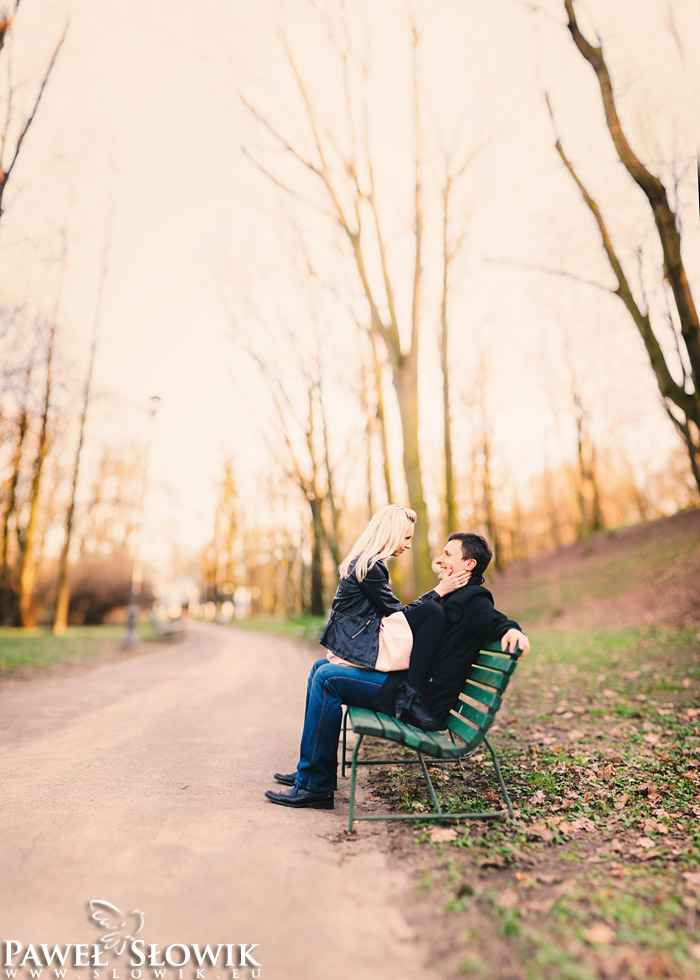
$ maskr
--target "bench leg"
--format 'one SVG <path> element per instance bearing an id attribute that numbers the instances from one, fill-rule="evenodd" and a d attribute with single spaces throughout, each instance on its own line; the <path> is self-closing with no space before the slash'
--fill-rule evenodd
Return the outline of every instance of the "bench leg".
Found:
<path id="1" fill-rule="evenodd" d="M 349 817 L 348 832 L 352 834 L 353 830 L 354 799 L 355 797 L 356 771 L 356 763 L 359 749 L 363 740 L 364 735 L 359 735 L 353 752 L 351 772 L 350 794 L 349 803 Z"/>
<path id="2" fill-rule="evenodd" d="M 489 740 L 484 735 L 484 741 L 489 750 L 500 787 L 502 796 L 506 804 L 510 819 L 514 819 L 514 814 L 509 796 L 502 776 L 495 752 Z"/>
<path id="3" fill-rule="evenodd" d="M 424 777 L 433 806 L 437 814 L 441 816 L 442 812 L 439 803 L 422 754 L 417 751 L 418 758 L 420 762 Z"/>
<path id="4" fill-rule="evenodd" d="M 346 705 L 344 712 L 342 731 L 342 751 L 341 774 L 342 778 L 345 778 L 346 772 L 346 752 L 348 711 Z"/>

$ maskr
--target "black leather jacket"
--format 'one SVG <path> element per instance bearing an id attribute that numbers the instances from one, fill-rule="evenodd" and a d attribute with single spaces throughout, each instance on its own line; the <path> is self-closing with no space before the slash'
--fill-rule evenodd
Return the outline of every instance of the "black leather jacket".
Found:
<path id="1" fill-rule="evenodd" d="M 358 581 L 353 568 L 347 578 L 341 579 L 333 601 L 331 614 L 318 642 L 337 656 L 361 667 L 374 668 L 377 661 L 381 618 L 403 609 L 401 602 L 392 592 L 389 586 L 389 572 L 384 562 L 378 560 L 362 581 Z"/>

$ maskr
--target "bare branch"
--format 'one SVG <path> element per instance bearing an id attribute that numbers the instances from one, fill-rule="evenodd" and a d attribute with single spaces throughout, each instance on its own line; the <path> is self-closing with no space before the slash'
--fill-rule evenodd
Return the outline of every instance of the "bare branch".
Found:
<path id="1" fill-rule="evenodd" d="M 2 193 L 18 158 L 23 142 L 30 127 L 35 117 L 44 92 L 60 50 L 64 42 L 68 28 L 67 23 L 62 35 L 57 45 L 51 58 L 38 92 L 34 105 L 20 132 L 11 161 L 7 169 L 2 168 L 3 172 L 0 178 L 0 207 L 1 203 Z M 16 3 L 15 11 L 18 8 Z"/>
<path id="2" fill-rule="evenodd" d="M 276 186 L 290 196 L 314 211 L 325 216 L 335 220 L 335 216 L 329 210 L 319 206 L 318 204 L 296 191 L 277 177 L 244 147 L 242 147 L 242 152 L 261 173 Z"/>
<path id="3" fill-rule="evenodd" d="M 676 216 L 669 203 L 665 186 L 659 178 L 649 172 L 636 156 L 623 132 L 617 111 L 610 74 L 600 46 L 594 47 L 581 33 L 576 18 L 573 0 L 563 0 L 568 19 L 568 28 L 579 51 L 593 69 L 598 79 L 608 129 L 620 161 L 645 195 L 652 211 L 664 257 L 665 273 L 671 286 L 678 311 L 683 337 L 688 351 L 696 392 L 700 390 L 700 322 L 685 270 L 681 252 L 681 238 Z"/>
<path id="4" fill-rule="evenodd" d="M 284 47 L 306 110 L 307 117 L 313 136 L 317 152 L 321 161 L 321 167 L 317 169 L 317 174 L 322 180 L 337 212 L 338 221 L 349 236 L 353 236 L 350 227 L 335 189 L 331 181 L 324 149 L 318 133 L 318 128 L 307 90 L 290 49 L 283 37 Z"/>
<path id="5" fill-rule="evenodd" d="M 366 84 L 363 94 L 364 139 L 365 145 L 366 163 L 370 189 L 367 197 L 373 216 L 385 291 L 390 319 L 390 325 L 383 336 L 397 363 L 401 352 L 400 345 L 400 339 L 394 294 L 388 268 L 387 250 L 382 231 L 377 204 L 374 169 L 370 150 L 369 129 Z"/>
<path id="6" fill-rule="evenodd" d="M 665 398 L 669 398 L 694 419 L 699 411 L 691 398 L 672 378 L 661 348 L 653 330 L 648 311 L 643 313 L 635 299 L 597 202 L 592 197 L 583 184 L 564 151 L 560 140 L 557 135 L 555 146 L 559 155 L 574 181 L 597 224 L 605 252 L 618 283 L 617 288 L 613 292 L 620 297 L 637 327 L 643 341 L 661 392 Z M 547 105 L 554 125 L 554 119 L 548 95 L 546 97 Z"/>
<path id="7" fill-rule="evenodd" d="M 321 170 L 313 163 L 305 158 L 257 109 L 242 95 L 240 97 L 242 103 L 257 121 L 261 123 L 282 146 L 286 150 L 306 168 L 312 172 L 318 177 L 322 176 Z"/>

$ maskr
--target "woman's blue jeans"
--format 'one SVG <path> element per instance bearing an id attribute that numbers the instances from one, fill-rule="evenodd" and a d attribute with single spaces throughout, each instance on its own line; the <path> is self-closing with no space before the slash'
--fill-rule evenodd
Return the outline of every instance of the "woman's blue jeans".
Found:
<path id="1" fill-rule="evenodd" d="M 312 668 L 308 680 L 305 715 L 296 780 L 297 787 L 317 792 L 333 792 L 336 782 L 338 745 L 342 719 L 343 704 L 369 708 L 372 700 L 384 683 L 388 675 L 384 672 L 334 664 L 324 658 L 317 661 Z"/>

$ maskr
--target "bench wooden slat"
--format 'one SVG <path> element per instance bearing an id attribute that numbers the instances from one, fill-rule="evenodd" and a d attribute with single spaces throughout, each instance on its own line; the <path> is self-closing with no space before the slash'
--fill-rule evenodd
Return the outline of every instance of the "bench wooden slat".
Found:
<path id="1" fill-rule="evenodd" d="M 468 751 L 483 739 L 483 731 L 479 728 L 474 728 L 465 721 L 463 717 L 451 713 L 448 719 L 447 725 L 449 730 L 463 739 L 465 743 L 464 752 Z"/>
<path id="2" fill-rule="evenodd" d="M 508 675 L 505 675 L 499 671 L 489 670 L 479 667 L 472 667 L 469 677 L 469 680 L 490 686 L 498 691 L 505 690 L 508 682 Z"/>
<path id="3" fill-rule="evenodd" d="M 485 711 L 481 711 L 469 703 L 460 700 L 458 704 L 454 706 L 453 710 L 467 718 L 474 723 L 482 730 L 486 730 L 490 727 L 489 712 Z"/>
<path id="4" fill-rule="evenodd" d="M 500 694 L 495 691 L 482 688 L 468 681 L 463 690 L 463 694 L 495 710 L 500 706 L 501 701 Z"/>
<path id="5" fill-rule="evenodd" d="M 518 660 L 507 655 L 503 655 L 499 657 L 484 653 L 480 653 L 475 662 L 476 665 L 491 668 L 499 671 L 508 676 L 514 672 Z"/>
<path id="6" fill-rule="evenodd" d="M 407 725 L 395 718 L 367 709 L 349 706 L 348 717 L 353 730 L 358 734 L 369 735 L 390 740 L 432 757 L 448 759 L 457 758 L 465 752 L 463 745 L 456 745 L 442 733 L 425 732 L 413 726 Z"/>
<path id="7" fill-rule="evenodd" d="M 400 721 L 397 718 L 376 712 L 375 717 L 381 726 L 384 733 L 385 737 L 389 738 L 402 737 L 403 731 Z"/>
<path id="8" fill-rule="evenodd" d="M 483 643 L 481 647 L 482 651 L 494 652 L 503 655 L 503 651 L 501 649 L 501 640 L 491 641 Z"/>

